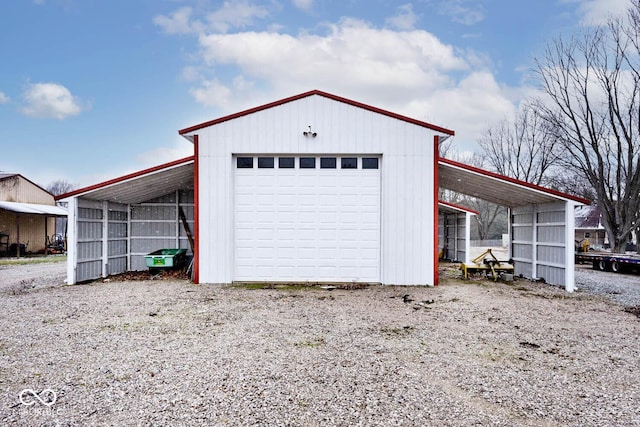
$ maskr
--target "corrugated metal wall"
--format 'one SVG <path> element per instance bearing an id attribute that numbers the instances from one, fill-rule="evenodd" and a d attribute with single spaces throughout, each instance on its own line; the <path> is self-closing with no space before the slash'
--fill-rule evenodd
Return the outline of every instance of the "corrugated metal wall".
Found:
<path id="1" fill-rule="evenodd" d="M 440 249 L 444 249 L 443 258 L 454 261 L 462 262 L 466 262 L 466 246 L 467 242 L 466 238 L 467 216 L 465 213 L 441 213 L 439 215 L 439 243 Z"/>
<path id="2" fill-rule="evenodd" d="M 200 281 L 204 283 L 229 283 L 234 279 L 233 264 L 233 155 L 279 154 L 285 153 L 293 155 L 330 153 L 336 155 L 345 154 L 382 156 L 382 166 L 381 275 L 383 284 L 433 284 L 434 278 L 434 204 L 434 132 L 423 127 L 320 96 L 311 96 L 214 125 L 196 132 L 199 136 L 200 234 Z M 317 133 L 317 138 L 305 138 L 302 134 L 309 126 Z"/>
<path id="3" fill-rule="evenodd" d="M 101 277 L 102 273 L 103 237 L 103 232 L 104 206 L 103 202 L 80 199 L 78 200 L 76 217 L 77 225 L 76 280 L 79 281 L 84 281 Z"/>
<path id="4" fill-rule="evenodd" d="M 187 254 L 192 255 L 187 236 L 179 217 L 179 208 L 182 208 L 190 228 L 193 233 L 194 203 L 193 190 L 172 192 L 162 197 L 131 206 L 131 219 L 130 223 L 131 239 L 131 271 L 147 269 L 144 256 L 156 250 L 166 248 L 182 248 L 187 249 Z"/>
<path id="5" fill-rule="evenodd" d="M 567 215 L 568 204 L 560 202 L 556 203 L 513 208 L 511 216 L 512 246 L 512 257 L 515 262 L 516 273 L 531 278 L 542 278 L 549 283 L 566 285 L 566 268 L 573 268 L 572 260 L 567 260 L 567 243 L 573 248 L 573 244 L 567 241 Z M 569 213 L 573 216 L 573 210 Z"/>
<path id="6" fill-rule="evenodd" d="M 75 282 L 81 282 L 120 273 L 127 271 L 146 270 L 145 255 L 158 249 L 169 248 L 185 248 L 191 256 L 191 251 L 186 233 L 179 219 L 179 207 L 182 207 L 189 226 L 193 232 L 193 190 L 172 192 L 165 196 L 133 205 L 116 204 L 112 202 L 77 199 L 77 210 L 74 217 L 76 224 L 76 233 L 73 237 L 76 241 L 75 252 L 70 251 L 76 263 L 75 274 Z"/>

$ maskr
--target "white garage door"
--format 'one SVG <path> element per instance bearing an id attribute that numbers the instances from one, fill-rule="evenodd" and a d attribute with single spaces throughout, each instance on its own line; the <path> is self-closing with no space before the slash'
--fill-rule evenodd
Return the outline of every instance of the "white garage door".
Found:
<path id="1" fill-rule="evenodd" d="M 235 177 L 235 230 L 234 281 L 335 281 L 380 282 L 380 159 L 376 157 L 271 157 L 267 156 L 234 157 Z"/>

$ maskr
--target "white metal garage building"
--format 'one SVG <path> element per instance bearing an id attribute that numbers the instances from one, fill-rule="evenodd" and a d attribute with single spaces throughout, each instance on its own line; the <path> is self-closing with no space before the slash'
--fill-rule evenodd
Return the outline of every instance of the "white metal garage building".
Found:
<path id="1" fill-rule="evenodd" d="M 448 184 L 448 188 L 493 200 L 505 193 L 505 188 L 519 194 L 505 204 L 514 208 L 514 250 L 526 271 L 534 276 L 549 262 L 541 252 L 541 239 L 526 239 L 526 233 L 540 226 L 540 214 L 552 206 L 563 215 L 553 215 L 554 239 L 561 227 L 562 242 L 552 242 L 553 253 L 562 253 L 564 258 L 552 259 L 553 281 L 573 289 L 573 258 L 564 257 L 573 246 L 573 207 L 580 199 L 455 164 L 437 157 L 439 140 L 453 135 L 453 131 L 323 92 L 315 90 L 178 131 L 194 144 L 194 158 L 183 159 L 60 196 L 69 202 L 69 284 L 122 271 L 140 269 L 143 254 L 162 247 L 189 247 L 178 216 L 181 207 L 194 233 L 194 279 L 195 283 L 274 282 L 359 282 L 407 285 L 438 285 L 439 185 Z M 469 247 L 459 246 L 455 257 L 465 257 Z M 487 180 L 493 180 L 490 191 L 481 191 Z M 533 205 L 535 222 L 527 212 Z M 466 232 L 462 221 L 459 232 Z"/>

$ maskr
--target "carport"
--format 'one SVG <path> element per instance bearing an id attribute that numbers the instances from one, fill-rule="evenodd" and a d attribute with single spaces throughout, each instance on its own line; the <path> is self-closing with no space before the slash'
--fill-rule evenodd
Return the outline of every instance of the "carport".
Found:
<path id="1" fill-rule="evenodd" d="M 509 257 L 515 261 L 515 273 L 524 277 L 561 285 L 569 292 L 575 291 L 574 228 L 574 210 L 577 205 L 589 204 L 588 200 L 550 189 L 545 188 L 453 161 L 448 159 L 440 158 L 438 162 L 439 187 L 509 207 Z"/>
<path id="2" fill-rule="evenodd" d="M 19 257 L 26 254 L 21 253 L 21 241 L 20 230 L 21 222 L 27 224 L 31 222 L 40 222 L 44 217 L 44 240 L 45 244 L 44 253 L 47 254 L 47 247 L 49 218 L 67 217 L 67 210 L 58 206 L 42 204 L 14 202 L 8 201 L 0 201 L 0 211 L 12 212 L 15 216 L 16 251 L 15 255 Z M 4 254 L 7 255 L 10 253 L 11 244 L 9 241 L 9 234 L 0 234 L 0 255 Z"/>
<path id="3" fill-rule="evenodd" d="M 194 205 L 194 162 L 192 156 L 83 188 L 58 197 L 68 203 L 68 218 L 69 222 L 68 245 L 67 283 L 76 283 L 127 271 L 143 270 L 147 267 L 143 256 L 155 250 L 165 248 L 185 248 L 188 255 L 192 255 L 188 234 L 185 230 L 181 218 L 183 213 L 189 229 L 193 231 Z"/>
<path id="4" fill-rule="evenodd" d="M 478 214 L 478 212 L 446 201 L 440 200 L 438 203 L 439 210 L 438 221 L 438 242 L 439 246 L 438 257 L 445 260 L 466 262 L 469 260 L 470 248 L 470 239 L 471 217 Z"/>

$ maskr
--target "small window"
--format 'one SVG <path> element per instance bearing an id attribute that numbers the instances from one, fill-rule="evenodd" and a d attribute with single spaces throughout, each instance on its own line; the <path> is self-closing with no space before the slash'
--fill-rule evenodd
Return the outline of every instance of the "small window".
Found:
<path id="1" fill-rule="evenodd" d="M 274 158 L 272 157 L 258 157 L 258 168 L 274 168 Z"/>
<path id="2" fill-rule="evenodd" d="M 365 169 L 378 169 L 379 167 L 379 159 L 377 158 L 366 158 L 366 157 L 362 159 L 362 168 Z"/>
<path id="3" fill-rule="evenodd" d="M 294 158 L 292 157 L 280 157 L 278 160 L 279 168 L 294 168 L 295 166 Z"/>
<path id="4" fill-rule="evenodd" d="M 315 169 L 315 165 L 316 161 L 315 157 L 301 157 L 300 160 L 300 168 L 306 168 Z"/>
<path id="5" fill-rule="evenodd" d="M 349 157 L 347 158 L 341 158 L 341 168 L 344 169 L 357 169 L 357 158 L 353 157 L 354 158 Z"/>
<path id="6" fill-rule="evenodd" d="M 336 168 L 336 158 L 334 157 L 322 157 L 320 160 L 320 166 L 321 168 L 334 169 Z"/>
<path id="7" fill-rule="evenodd" d="M 237 168 L 253 168 L 253 158 L 251 157 L 237 157 Z"/>

